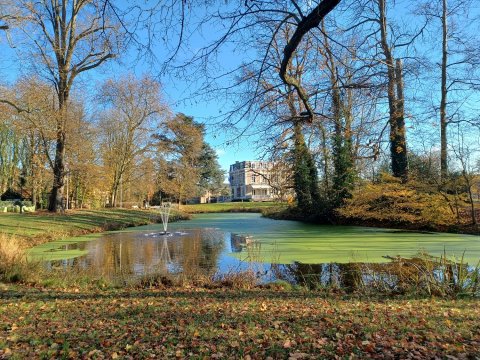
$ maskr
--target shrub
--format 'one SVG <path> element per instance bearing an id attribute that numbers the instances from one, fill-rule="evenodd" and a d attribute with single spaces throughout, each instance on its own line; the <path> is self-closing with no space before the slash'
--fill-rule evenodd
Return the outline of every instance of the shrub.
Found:
<path id="1" fill-rule="evenodd" d="M 13 237 L 2 234 L 0 236 L 0 280 L 7 282 L 17 282 L 26 280 L 29 274 L 29 267 L 24 250 L 24 246 L 22 241 Z"/>
<path id="2" fill-rule="evenodd" d="M 448 226 L 456 223 L 456 214 L 452 211 L 443 195 L 425 190 L 418 184 L 414 182 L 410 182 L 406 184 L 402 184 L 400 180 L 388 175 L 384 175 L 380 183 L 374 184 L 370 183 L 362 186 L 353 191 L 352 198 L 346 200 L 345 206 L 337 210 L 338 214 L 342 217 L 352 219 L 369 220 L 394 224 L 413 224 L 427 227 L 433 224 L 438 225 L 444 225 Z"/>
<path id="3" fill-rule="evenodd" d="M 433 257 L 423 252 L 412 258 L 404 258 L 398 257 L 390 258 L 391 262 L 382 264 L 362 264 L 362 271 L 369 279 L 367 286 L 362 289 L 365 293 L 378 294 L 406 294 L 420 296 L 461 297 L 465 296 L 478 297 L 480 293 L 480 262 L 475 266 L 470 265 L 465 262 L 463 256 L 459 259 L 449 257 L 445 254 L 439 257 Z"/>
<path id="4" fill-rule="evenodd" d="M 35 207 L 31 201 L 11 200 L 8 200 L 4 201 L 0 201 L 0 212 L 14 212 L 18 213 L 20 212 L 20 208 L 22 205 L 24 213 L 25 212 L 33 212 L 35 211 Z"/>
<path id="5" fill-rule="evenodd" d="M 216 288 L 228 288 L 245 290 L 255 288 L 259 280 L 257 274 L 252 270 L 245 270 L 247 271 L 237 272 L 233 271 L 225 274 L 217 274 L 213 276 L 210 283 L 205 287 Z"/>

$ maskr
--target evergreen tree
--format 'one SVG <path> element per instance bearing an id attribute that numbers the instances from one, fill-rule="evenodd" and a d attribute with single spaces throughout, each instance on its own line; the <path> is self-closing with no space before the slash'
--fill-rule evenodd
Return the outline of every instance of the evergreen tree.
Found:
<path id="1" fill-rule="evenodd" d="M 304 137 L 302 132 L 300 123 L 296 122 L 294 126 L 295 145 L 294 150 L 294 186 L 297 198 L 297 206 L 306 218 L 310 217 L 311 218 L 319 214 L 318 207 L 320 204 L 320 195 L 318 185 L 318 176 L 317 171 L 313 157 L 306 145 Z"/>
<path id="2" fill-rule="evenodd" d="M 347 138 L 336 133 L 333 143 L 333 159 L 334 165 L 333 188 L 334 193 L 331 202 L 331 207 L 336 208 L 342 205 L 346 199 L 351 198 L 351 191 L 353 190 L 355 177 L 356 176 L 354 160 L 353 161 L 351 138 Z"/>
<path id="3" fill-rule="evenodd" d="M 224 171 L 220 167 L 218 161 L 218 157 L 215 151 L 209 144 L 204 142 L 202 148 L 198 161 L 197 166 L 200 171 L 200 177 L 198 186 L 200 193 L 205 193 L 206 191 L 215 192 L 219 190 L 223 187 L 224 177 Z"/>

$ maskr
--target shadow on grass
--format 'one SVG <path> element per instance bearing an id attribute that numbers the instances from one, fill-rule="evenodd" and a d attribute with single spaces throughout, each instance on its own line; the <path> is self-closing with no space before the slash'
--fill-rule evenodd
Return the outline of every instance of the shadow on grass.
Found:
<path id="1" fill-rule="evenodd" d="M 28 302 L 60 300 L 84 300 L 107 299 L 137 299 L 171 297 L 169 298 L 203 299 L 207 298 L 217 300 L 237 300 L 239 299 L 246 300 L 267 298 L 274 299 L 326 298 L 324 293 L 307 291 L 303 292 L 297 291 L 277 291 L 261 289 L 255 290 L 240 290 L 222 289 L 199 291 L 173 290 L 130 290 L 87 292 L 82 292 L 78 293 L 47 290 L 42 291 L 34 289 L 21 290 L 10 289 L 0 292 L 0 302 L 20 299 L 24 302 Z"/>

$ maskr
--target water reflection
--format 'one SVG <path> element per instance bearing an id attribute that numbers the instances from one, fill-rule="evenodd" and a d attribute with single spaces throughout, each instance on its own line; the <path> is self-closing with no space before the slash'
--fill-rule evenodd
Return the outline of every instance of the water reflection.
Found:
<path id="1" fill-rule="evenodd" d="M 124 233 L 108 234 L 97 240 L 85 243 L 72 244 L 65 247 L 66 250 L 75 248 L 88 251 L 87 255 L 74 259 L 48 262 L 48 268 L 73 268 L 81 270 L 88 270 L 101 275 L 134 275 L 178 273 L 211 275 L 217 271 L 220 254 L 225 251 L 226 243 L 225 233 L 214 229 L 196 229 L 185 232 L 179 232 L 167 235 L 160 235 L 156 233 Z"/>
<path id="2" fill-rule="evenodd" d="M 254 244 L 254 240 L 253 237 L 249 236 L 245 236 L 237 234 L 231 234 L 231 238 L 230 243 L 232 252 L 239 253 L 245 250 L 249 246 Z"/>
<path id="3" fill-rule="evenodd" d="M 471 266 L 465 263 L 452 261 L 442 258 L 431 257 L 426 254 L 421 254 L 412 258 L 388 258 L 389 262 L 383 263 L 345 263 L 305 264 L 296 262 L 292 264 L 272 264 L 271 268 L 275 279 L 286 281 L 290 283 L 304 286 L 310 289 L 327 288 L 339 288 L 347 292 L 364 291 L 376 291 L 401 293 L 413 290 L 433 294 L 457 293 L 466 290 L 475 295 L 480 289 L 480 268 Z"/>
<path id="4" fill-rule="evenodd" d="M 409 259 L 400 257 L 385 259 L 385 263 L 369 263 L 365 262 L 308 264 L 299 262 L 287 264 L 266 263 L 259 261 L 265 255 L 262 251 L 261 242 L 256 242 L 251 236 L 243 236 L 214 228 L 199 228 L 184 230 L 167 235 L 143 232 L 131 232 L 107 234 L 94 241 L 65 245 L 63 250 L 85 250 L 87 255 L 74 259 L 48 262 L 47 267 L 51 269 L 67 269 L 75 271 L 85 270 L 92 274 L 110 277 L 120 277 L 124 279 L 146 275 L 182 274 L 188 279 L 194 279 L 200 276 L 210 277 L 248 270 L 252 270 L 258 277 L 259 282 L 266 282 L 274 280 L 284 280 L 292 284 L 298 284 L 313 289 L 321 287 L 340 288 L 348 292 L 367 289 L 397 292 L 401 292 L 409 288 L 428 289 L 429 294 L 438 291 L 462 290 L 470 287 L 475 294 L 480 288 L 480 268 L 469 267 L 465 264 L 428 256 L 424 254 Z"/>
<path id="5" fill-rule="evenodd" d="M 275 275 L 275 279 L 284 280 L 293 284 L 299 284 L 312 289 L 320 287 L 336 287 L 344 289 L 348 291 L 353 291 L 364 284 L 364 276 L 367 274 L 362 271 L 365 264 L 359 263 L 352 263 L 342 264 L 336 263 L 314 264 L 307 264 L 296 262 L 292 264 L 272 264 L 272 271 Z"/>

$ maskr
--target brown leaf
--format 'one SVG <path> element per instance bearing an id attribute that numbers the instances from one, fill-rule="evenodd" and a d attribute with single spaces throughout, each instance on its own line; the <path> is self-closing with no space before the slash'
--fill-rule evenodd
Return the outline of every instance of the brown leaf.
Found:
<path id="1" fill-rule="evenodd" d="M 304 359 L 306 359 L 310 357 L 310 355 L 306 353 L 290 353 L 289 358 L 289 360 Z"/>

